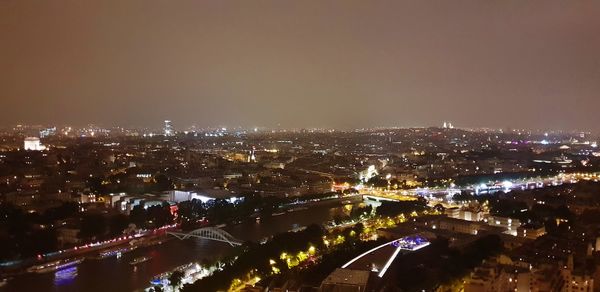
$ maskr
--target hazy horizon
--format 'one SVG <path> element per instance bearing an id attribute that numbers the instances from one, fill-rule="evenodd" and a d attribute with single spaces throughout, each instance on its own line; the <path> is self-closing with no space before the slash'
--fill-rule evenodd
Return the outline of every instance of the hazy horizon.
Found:
<path id="1" fill-rule="evenodd" d="M 97 1 L 93 2 L 20 0 L 0 2 L 0 125 L 31 124 L 70 124 L 160 128 L 164 119 L 171 119 L 176 128 L 224 126 L 349 129 L 383 127 L 440 126 L 443 121 L 452 121 L 457 127 L 506 129 L 512 128 L 600 131 L 600 16 L 600 2 L 528 1 L 297 1 Z"/>

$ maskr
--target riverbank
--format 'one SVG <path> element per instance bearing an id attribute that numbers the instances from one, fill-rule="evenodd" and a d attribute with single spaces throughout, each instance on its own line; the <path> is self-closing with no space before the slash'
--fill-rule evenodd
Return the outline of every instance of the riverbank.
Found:
<path id="1" fill-rule="evenodd" d="M 325 206 L 337 203 L 344 204 L 342 205 L 348 204 L 352 204 L 363 201 L 363 195 L 359 194 L 355 195 L 352 195 L 321 200 L 295 204 L 289 204 L 282 209 L 287 212 L 292 212 L 300 210 L 305 207 L 308 208 L 318 206 Z"/>
<path id="2" fill-rule="evenodd" d="M 198 239 L 179 240 L 167 237 L 161 244 L 156 244 L 138 248 L 125 254 L 120 258 L 112 257 L 101 260 L 87 260 L 74 268 L 57 273 L 37 274 L 22 274 L 9 281 L 4 287 L 0 287 L 0 291 L 52 291 L 56 292 L 71 291 L 101 292 L 109 290 L 113 292 L 128 291 L 138 291 L 149 286 L 151 282 L 156 276 L 190 263 L 198 263 L 203 266 L 208 263 L 215 262 L 225 257 L 231 253 L 232 249 L 228 244 L 208 240 Z M 312 224 L 322 224 L 332 220 L 336 214 L 342 214 L 345 210 L 342 200 L 337 199 L 310 205 L 309 209 L 287 212 L 280 216 L 270 217 L 259 222 L 252 220 L 224 227 L 223 229 L 242 241 L 252 241 L 257 242 L 264 238 L 302 226 L 308 226 Z M 141 256 L 152 257 L 149 261 L 141 264 L 135 269 L 128 263 Z M 358 195 L 353 201 L 361 202 Z"/>
<path id="3" fill-rule="evenodd" d="M 33 266 L 40 265 L 59 260 L 65 260 L 80 257 L 90 258 L 102 252 L 130 246 L 143 247 L 159 244 L 170 239 L 165 232 L 176 227 L 169 228 L 161 228 L 134 235 L 125 236 L 100 242 L 91 243 L 48 254 L 39 258 L 31 258 L 19 261 L 11 265 L 0 267 L 0 277 L 3 278 L 13 277 L 25 273 L 27 269 Z M 338 204 L 353 204 L 363 200 L 361 195 L 353 195 L 340 198 L 334 198 L 289 205 L 283 207 L 278 215 L 306 210 L 312 208 L 322 206 L 330 206 Z M 232 226 L 239 225 L 242 223 L 231 225 Z"/>
<path id="4" fill-rule="evenodd" d="M 92 243 L 60 251 L 44 257 L 37 259 L 32 258 L 21 261 L 13 266 L 3 267 L 0 270 L 0 277 L 4 278 L 13 277 L 27 273 L 27 269 L 36 266 L 41 265 L 60 260 L 67 260 L 82 257 L 88 259 L 92 258 L 103 252 L 115 249 L 129 247 L 146 247 L 165 242 L 169 239 L 166 232 L 172 228 L 165 228 L 161 229 L 157 229 L 134 235 L 124 236 L 99 243 Z"/>

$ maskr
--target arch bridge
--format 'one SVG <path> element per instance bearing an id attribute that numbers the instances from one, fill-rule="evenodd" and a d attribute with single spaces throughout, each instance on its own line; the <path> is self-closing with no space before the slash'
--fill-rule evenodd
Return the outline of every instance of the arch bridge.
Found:
<path id="1" fill-rule="evenodd" d="M 170 231 L 166 233 L 172 235 L 181 240 L 187 239 L 191 237 L 210 240 L 227 243 L 232 246 L 238 246 L 242 244 L 242 242 L 234 237 L 230 234 L 223 230 L 219 228 L 213 227 L 206 227 L 198 229 L 186 233 L 182 232 L 176 232 Z"/>

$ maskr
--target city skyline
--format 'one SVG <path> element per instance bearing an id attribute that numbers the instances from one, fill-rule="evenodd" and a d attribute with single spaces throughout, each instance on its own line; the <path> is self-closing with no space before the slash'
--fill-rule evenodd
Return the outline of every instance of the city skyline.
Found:
<path id="1" fill-rule="evenodd" d="M 197 124 L 185 125 L 173 124 L 173 120 L 162 120 L 150 125 L 135 126 L 109 125 L 93 123 L 89 123 L 82 125 L 48 123 L 50 124 L 33 124 L 17 123 L 12 125 L 0 126 L 0 130 L 25 133 L 29 134 L 40 131 L 40 137 L 49 136 L 47 133 L 51 132 L 50 135 L 54 135 L 58 132 L 65 131 L 92 131 L 95 129 L 102 131 L 105 135 L 115 131 L 136 132 L 158 135 L 171 136 L 178 134 L 220 132 L 225 133 L 266 132 L 264 131 L 283 132 L 300 132 L 304 131 L 315 132 L 327 132 L 331 131 L 344 132 L 379 131 L 385 130 L 420 129 L 436 128 L 450 130 L 454 129 L 459 130 L 478 132 L 486 132 L 536 134 L 554 135 L 569 134 L 583 134 L 597 136 L 599 132 L 588 129 L 559 129 L 545 128 L 541 129 L 521 127 L 512 128 L 508 127 L 502 128 L 497 128 L 481 126 L 469 127 L 457 125 L 450 121 L 444 121 L 437 124 L 427 125 L 395 126 L 381 126 L 350 128 L 318 127 L 287 127 L 277 126 L 269 127 L 265 126 L 223 125 L 205 125 L 201 126 Z M 168 122 L 170 130 L 165 129 Z"/>
<path id="2" fill-rule="evenodd" d="M 201 292 L 332 291 L 382 292 L 395 291 L 462 291 L 467 292 L 600 291 L 600 1 L 526 0 L 481 1 L 283 0 L 129 0 L 71 1 L 3 0 L 0 9 L 0 291 L 87 291 Z"/>
<path id="3" fill-rule="evenodd" d="M 389 3 L 379 2 L 366 4 L 358 1 L 293 3 L 269 2 L 263 4 L 214 1 L 176 3 L 108 1 L 86 5 L 64 2 L 35 3 L 26 1 L 0 3 L 0 64 L 0 98 L 3 102 L 0 125 L 29 124 L 95 124 L 132 127 L 159 125 L 167 118 L 175 125 L 271 127 L 292 128 L 338 128 L 436 126 L 446 119 L 461 127 L 520 128 L 600 131 L 600 117 L 595 112 L 599 105 L 600 58 L 596 53 L 600 48 L 600 4 L 593 2 L 529 2 Z"/>

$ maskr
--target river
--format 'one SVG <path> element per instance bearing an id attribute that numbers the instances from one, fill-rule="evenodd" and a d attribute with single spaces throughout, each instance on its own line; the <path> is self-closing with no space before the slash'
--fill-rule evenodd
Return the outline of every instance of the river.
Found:
<path id="1" fill-rule="evenodd" d="M 150 285 L 149 281 L 156 275 L 173 269 L 181 265 L 195 261 L 200 262 L 217 259 L 227 254 L 232 249 L 228 244 L 200 239 L 189 239 L 181 241 L 176 239 L 172 239 L 162 244 L 138 249 L 124 255 L 120 258 L 112 258 L 101 260 L 86 260 L 78 266 L 62 270 L 56 273 L 36 274 L 29 274 L 18 276 L 8 282 L 0 291 L 64 291 L 109 292 L 142 290 Z M 343 206 L 338 201 L 327 205 L 313 206 L 305 210 L 301 210 L 269 218 L 259 223 L 253 222 L 248 222 L 233 226 L 224 228 L 228 232 L 238 239 L 256 241 L 272 235 L 302 226 L 321 223 L 332 220 L 336 214 L 348 212 L 349 208 Z M 135 268 L 128 263 L 139 256 L 149 256 L 153 258 Z"/>

